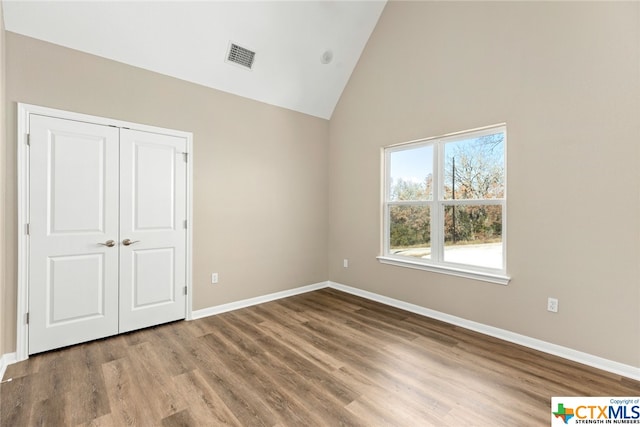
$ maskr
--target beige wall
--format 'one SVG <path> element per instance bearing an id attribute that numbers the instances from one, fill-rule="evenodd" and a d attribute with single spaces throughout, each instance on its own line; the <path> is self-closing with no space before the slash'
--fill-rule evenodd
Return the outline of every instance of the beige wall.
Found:
<path id="1" fill-rule="evenodd" d="M 6 272 L 5 263 L 5 247 L 4 226 L 7 215 L 5 207 L 5 165 L 6 129 L 5 106 L 6 102 L 5 91 L 5 31 L 2 5 L 0 2 L 0 125 L 0 223 L 0 311 L 4 312 L 5 290 L 5 276 Z M 7 324 L 4 320 L 4 315 L 0 315 L 0 358 L 5 352 L 5 337 L 9 334 L 4 330 Z"/>
<path id="2" fill-rule="evenodd" d="M 388 3 L 330 122 L 330 208 L 329 273 L 332 280 L 637 367 L 640 359 L 640 3 L 403 2 Z M 513 279 L 508 287 L 438 274 L 379 264 L 380 214 L 380 149 L 385 145 L 493 124 L 506 121 L 508 130 L 508 270 Z M 546 311 L 547 296 L 559 298 L 559 314 Z M 350 259 L 349 269 L 342 268 L 342 258 Z"/>
<path id="3" fill-rule="evenodd" d="M 194 133 L 194 195 L 193 300 L 194 310 L 324 281 L 327 277 L 327 197 L 328 121 L 249 100 L 83 53 L 7 32 L 7 96 L 9 141 L 15 141 L 16 101 L 146 124 L 189 131 Z M 7 162 L 9 181 L 6 211 L 9 217 L 7 298 L 1 315 L 9 332 L 4 337 L 4 352 L 15 351 L 16 275 L 16 183 L 15 146 L 9 143 Z M 220 284 L 210 285 L 211 272 L 219 272 Z"/>

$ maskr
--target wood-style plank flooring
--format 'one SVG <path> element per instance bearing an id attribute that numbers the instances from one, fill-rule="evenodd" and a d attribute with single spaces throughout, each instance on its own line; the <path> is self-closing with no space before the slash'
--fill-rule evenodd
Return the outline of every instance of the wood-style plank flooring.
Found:
<path id="1" fill-rule="evenodd" d="M 640 383 L 404 311 L 330 289 L 325 289 L 194 321 L 169 324 L 38 355 L 9 367 L 3 379 L 13 378 L 0 386 L 0 420 L 2 427 L 37 426 L 343 426 L 549 426 L 552 396 L 640 396 Z"/>

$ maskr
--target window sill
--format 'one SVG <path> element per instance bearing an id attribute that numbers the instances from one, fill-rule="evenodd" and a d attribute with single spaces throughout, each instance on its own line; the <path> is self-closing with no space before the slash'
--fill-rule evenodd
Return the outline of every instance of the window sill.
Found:
<path id="1" fill-rule="evenodd" d="M 439 265 L 427 264 L 404 259 L 386 256 L 378 256 L 377 258 L 380 263 L 402 267 L 410 268 L 433 272 L 482 281 L 503 285 L 507 285 L 511 279 L 509 276 L 497 273 L 478 271 Z"/>

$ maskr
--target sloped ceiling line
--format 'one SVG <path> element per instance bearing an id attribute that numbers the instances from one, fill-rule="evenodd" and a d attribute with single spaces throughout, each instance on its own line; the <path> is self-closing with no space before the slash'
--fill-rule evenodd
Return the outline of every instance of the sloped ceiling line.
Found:
<path id="1" fill-rule="evenodd" d="M 73 2 L 4 0 L 3 5 L 6 30 L 146 69 L 259 101 L 323 118 L 329 119 L 387 1 L 203 1 L 199 2 L 107 1 Z M 250 73 L 225 61 L 230 40 L 257 53 Z M 333 56 L 328 63 L 325 54 L 329 50 Z"/>

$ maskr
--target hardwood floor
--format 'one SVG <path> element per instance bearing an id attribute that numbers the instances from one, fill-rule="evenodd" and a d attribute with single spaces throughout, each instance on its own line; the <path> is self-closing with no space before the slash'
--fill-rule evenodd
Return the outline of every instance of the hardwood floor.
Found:
<path id="1" fill-rule="evenodd" d="M 178 322 L 34 356 L 26 361 L 9 366 L 0 389 L 0 420 L 2 427 L 37 426 L 271 426 L 549 426 L 551 396 L 640 396 L 640 383 L 447 324 L 330 289 L 317 291 L 190 322 Z"/>

